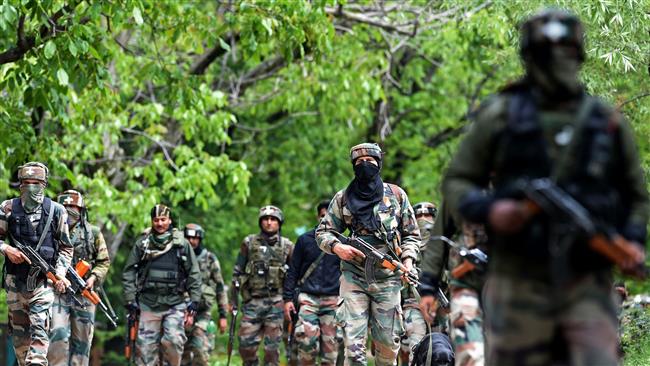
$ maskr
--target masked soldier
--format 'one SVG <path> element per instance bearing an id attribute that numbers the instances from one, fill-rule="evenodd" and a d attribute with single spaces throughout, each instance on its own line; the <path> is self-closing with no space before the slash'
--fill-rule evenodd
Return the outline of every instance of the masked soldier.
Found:
<path id="1" fill-rule="evenodd" d="M 219 330 L 223 334 L 228 326 L 226 317 L 228 300 L 224 287 L 220 264 L 216 255 L 203 246 L 203 240 L 205 233 L 202 227 L 196 224 L 187 224 L 184 231 L 185 237 L 192 247 L 197 259 L 202 277 L 201 300 L 192 328 L 187 332 L 188 336 L 184 351 L 182 364 L 189 366 L 208 366 L 209 356 L 214 347 L 214 336 L 208 332 L 208 327 L 212 319 L 211 310 L 215 303 L 219 308 Z"/>
<path id="2" fill-rule="evenodd" d="M 201 297 L 201 276 L 198 263 L 193 250 L 181 232 L 172 226 L 171 210 L 166 205 L 158 204 L 151 209 L 151 228 L 145 231 L 136 241 L 127 260 L 123 273 L 124 294 L 127 311 L 132 314 L 139 314 L 139 324 L 136 348 L 136 365 L 159 365 L 157 364 L 176 366 L 180 366 L 184 345 L 187 339 L 184 328 L 192 325 L 194 315 L 198 310 Z M 191 301 L 188 306 L 184 300 L 187 292 Z"/>
<path id="3" fill-rule="evenodd" d="M 402 289 L 402 306 L 404 314 L 404 318 L 405 334 L 402 339 L 401 356 L 402 354 L 402 364 L 409 364 L 412 359 L 411 351 L 427 333 L 427 325 L 424 316 L 420 310 L 418 300 L 408 288 Z M 413 206 L 417 223 L 420 231 L 421 236 L 420 257 L 421 257 L 426 248 L 434 223 L 437 212 L 437 208 L 433 203 L 427 202 L 420 202 Z"/>
<path id="4" fill-rule="evenodd" d="M 374 258 L 366 258 L 363 252 L 352 245 L 342 244 L 337 234 L 349 229 L 353 236 L 361 238 L 380 251 L 400 259 L 407 270 L 411 271 L 418 254 L 420 243 L 420 235 L 413 210 L 405 192 L 397 186 L 383 182 L 380 175 L 382 163 L 382 152 L 377 144 L 365 143 L 352 147 L 350 155 L 355 177 L 346 189 L 339 191 L 331 202 L 326 215 L 316 230 L 317 241 L 324 252 L 336 254 L 343 262 L 340 289 L 341 303 L 336 315 L 343 328 L 346 364 L 353 365 L 367 365 L 366 354 L 367 333 L 370 326 L 375 353 L 375 365 L 394 365 L 400 346 L 400 339 L 404 332 L 400 293 L 402 286 L 401 274 L 382 267 Z"/>
<path id="5" fill-rule="evenodd" d="M 339 293 L 340 259 L 334 255 L 328 255 L 319 248 L 316 242 L 315 228 L 299 237 L 295 246 L 284 286 L 283 296 L 285 304 L 285 318 L 292 319 L 297 311 L 298 315 L 295 330 L 295 339 L 298 345 L 298 365 L 335 365 L 338 353 L 337 326 L 335 316 Z M 329 201 L 323 201 L 317 207 L 318 218 L 322 219 L 327 211 Z M 320 362 L 317 361 L 320 355 Z"/>
<path id="6" fill-rule="evenodd" d="M 240 324 L 239 337 L 239 351 L 245 366 L 258 364 L 257 348 L 264 336 L 264 365 L 279 365 L 279 346 L 282 341 L 283 323 L 283 311 L 282 290 L 286 272 L 293 248 L 291 241 L 281 236 L 281 228 L 284 221 L 283 212 L 276 206 L 264 206 L 259 210 L 258 223 L 261 230 L 259 234 L 249 235 L 243 240 L 234 270 L 233 280 L 238 280 L 241 285 L 241 291 L 243 302 L 242 312 L 243 316 Z"/>
<path id="7" fill-rule="evenodd" d="M 7 302 L 9 317 L 9 330 L 13 340 L 14 349 L 19 365 L 48 365 L 47 356 L 49 345 L 49 322 L 54 295 L 51 282 L 46 279 L 46 275 L 35 266 L 24 253 L 17 248 L 18 245 L 29 246 L 46 262 L 55 268 L 56 276 L 60 279 L 53 285 L 58 292 L 65 292 L 70 283 L 65 279 L 66 268 L 71 264 L 73 250 L 69 235 L 66 208 L 43 195 L 48 177 L 48 169 L 43 163 L 29 162 L 19 168 L 18 177 L 20 184 L 20 197 L 5 201 L 0 206 L 0 251 L 5 255 L 4 286 L 7 292 Z"/>
<path id="8" fill-rule="evenodd" d="M 83 306 L 78 305 L 72 301 L 70 297 L 65 295 L 57 295 L 55 299 L 52 317 L 52 330 L 50 334 L 51 347 L 48 353 L 49 364 L 53 366 L 88 365 L 89 361 L 89 355 L 93 337 L 95 316 L 95 305 L 85 298 L 80 297 Z M 86 280 L 87 288 L 92 290 L 95 285 L 101 285 L 108 271 L 110 263 L 107 247 L 102 234 L 98 227 L 89 223 L 84 198 L 77 190 L 67 190 L 58 196 L 58 202 L 64 206 L 68 214 L 68 223 L 70 230 L 70 238 L 74 246 L 73 267 L 81 260 L 88 262 L 92 268 L 89 276 Z"/>
<path id="9" fill-rule="evenodd" d="M 487 224 L 491 256 L 484 301 L 487 337 L 487 364 L 504 366 L 565 364 L 578 365 L 618 365 L 616 308 L 612 294 L 611 262 L 615 262 L 626 273 L 635 273 L 643 262 L 649 207 L 648 194 L 631 127 L 616 110 L 602 101 L 588 95 L 579 80 L 579 69 L 585 58 L 583 26 L 575 16 L 563 10 L 544 10 L 526 21 L 521 28 L 521 54 L 527 74 L 522 80 L 506 88 L 485 103 L 476 113 L 475 121 L 450 165 L 442 187 L 451 208 L 468 221 Z M 599 245 L 618 232 L 615 244 Z M 599 238 L 593 234 L 602 230 L 607 233 Z M 493 190 L 486 193 L 488 182 L 492 182 Z M 589 221 L 595 222 L 595 228 L 590 230 Z M 539 195 L 550 199 L 544 202 Z"/>

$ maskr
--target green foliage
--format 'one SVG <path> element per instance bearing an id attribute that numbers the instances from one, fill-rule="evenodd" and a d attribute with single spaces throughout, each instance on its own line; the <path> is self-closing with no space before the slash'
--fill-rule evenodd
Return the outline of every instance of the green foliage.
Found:
<path id="1" fill-rule="evenodd" d="M 623 323 L 623 332 L 621 338 L 621 343 L 625 353 L 624 362 L 624 366 L 636 366 L 647 365 L 650 361 L 650 338 L 649 334 L 650 326 L 650 311 L 646 308 L 632 308 L 624 310 Z"/>

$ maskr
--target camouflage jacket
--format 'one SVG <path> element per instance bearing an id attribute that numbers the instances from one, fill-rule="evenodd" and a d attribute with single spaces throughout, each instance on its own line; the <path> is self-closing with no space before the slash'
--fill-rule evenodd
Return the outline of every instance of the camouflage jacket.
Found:
<path id="1" fill-rule="evenodd" d="M 100 284 L 104 281 L 110 265 L 110 260 L 106 243 L 104 239 L 103 235 L 98 227 L 87 223 L 86 226 L 87 230 L 85 230 L 84 225 L 77 224 L 71 228 L 70 238 L 74 247 L 74 251 L 73 264 L 80 260 L 87 260 L 92 266 L 91 275 L 95 276 L 97 283 Z"/>
<path id="2" fill-rule="evenodd" d="M 219 261 L 216 255 L 204 247 L 200 254 L 196 257 L 198 262 L 199 267 L 202 278 L 200 311 L 209 311 L 216 303 L 219 307 L 219 312 L 220 318 L 225 318 L 227 313 L 227 307 L 228 301 Z"/>
<path id="3" fill-rule="evenodd" d="M 357 234 L 381 251 L 395 250 L 395 245 L 401 249 L 401 259 L 411 258 L 415 264 L 418 256 L 420 244 L 420 234 L 413 209 L 404 190 L 396 186 L 397 196 L 393 193 L 393 190 L 389 184 L 384 183 L 384 199 L 373 209 L 381 224 L 379 230 L 374 232 L 357 232 Z M 347 229 L 354 230 L 352 212 L 344 205 L 345 190 L 341 190 L 335 195 L 330 204 L 326 215 L 321 221 L 316 231 L 317 242 L 320 248 L 328 254 L 332 254 L 332 246 L 340 242 L 332 232 L 344 233 Z M 363 276 L 363 269 L 360 265 L 342 261 L 342 270 L 352 271 Z M 377 267 L 375 278 L 379 279 L 397 275 L 389 270 Z"/>
<path id="4" fill-rule="evenodd" d="M 51 202 L 54 207 L 54 217 L 57 219 L 51 223 L 54 225 L 54 236 L 58 243 L 59 254 L 56 267 L 56 272 L 58 276 L 65 277 L 67 267 L 71 264 L 73 256 L 73 247 L 71 242 L 67 220 L 67 212 L 63 206 L 53 201 Z M 7 200 L 0 204 L 0 249 L 6 245 L 12 245 L 8 239 L 9 233 L 9 219 L 11 215 L 12 200 Z M 30 215 L 30 221 L 35 222 L 40 221 L 42 206 L 32 215 Z M 4 250 L 1 251 L 4 255 Z"/>

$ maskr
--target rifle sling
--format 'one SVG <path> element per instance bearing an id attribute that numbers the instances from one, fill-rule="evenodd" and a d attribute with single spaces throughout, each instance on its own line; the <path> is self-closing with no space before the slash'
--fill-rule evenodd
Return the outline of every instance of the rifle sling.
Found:
<path id="1" fill-rule="evenodd" d="M 315 270 L 326 253 L 325 252 L 321 252 L 314 262 L 309 266 L 303 275 L 299 280 L 297 283 L 297 286 L 300 287 L 303 285 L 307 278 L 311 277 L 310 276 Z"/>
<path id="2" fill-rule="evenodd" d="M 53 219 L 54 208 L 54 204 L 50 203 L 50 207 L 47 219 L 40 237 L 35 249 L 37 253 L 40 249 L 44 241 L 48 231 Z"/>

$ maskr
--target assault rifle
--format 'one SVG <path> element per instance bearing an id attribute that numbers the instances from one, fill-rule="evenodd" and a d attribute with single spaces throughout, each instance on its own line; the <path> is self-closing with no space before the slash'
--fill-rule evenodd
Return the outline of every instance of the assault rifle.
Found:
<path id="1" fill-rule="evenodd" d="M 293 345 L 295 337 L 295 326 L 298 320 L 298 316 L 297 311 L 292 313 L 289 323 L 287 331 L 288 336 L 287 343 L 286 358 L 287 356 L 287 363 L 289 366 L 293 366 L 297 365 L 297 360 L 292 358 L 293 354 Z"/>
<path id="2" fill-rule="evenodd" d="M 99 295 L 91 288 L 86 288 L 87 284 L 83 277 L 87 274 L 91 267 L 89 263 L 81 259 L 76 265 L 74 270 L 72 267 L 68 266 L 67 270 L 66 277 L 71 283 L 71 286 L 74 290 L 75 294 L 79 293 L 93 304 L 98 306 L 106 316 L 113 328 L 117 328 L 116 320 L 118 320 L 114 313 L 110 313 L 108 308 L 101 299 Z"/>
<path id="3" fill-rule="evenodd" d="M 439 287 L 437 287 L 437 291 L 435 295 L 437 297 L 441 307 L 446 309 L 449 308 L 450 304 L 448 299 L 441 288 Z"/>
<path id="4" fill-rule="evenodd" d="M 618 267 L 624 274 L 639 278 L 646 278 L 648 273 L 644 263 L 645 257 L 641 249 L 631 242 L 627 240 L 613 228 L 592 218 L 588 210 L 561 188 L 548 178 L 542 178 L 527 182 L 524 192 L 527 198 L 525 202 L 529 217 L 542 213 L 557 220 L 568 221 L 588 238 L 588 243 L 591 249 L 603 256 Z"/>
<path id="5" fill-rule="evenodd" d="M 129 311 L 127 318 L 127 329 L 126 334 L 124 354 L 129 364 L 135 364 L 135 356 L 136 342 L 139 324 L 140 312 L 139 310 L 135 311 Z"/>
<path id="6" fill-rule="evenodd" d="M 350 245 L 363 252 L 366 257 L 366 264 L 365 268 L 366 276 L 374 270 L 374 263 L 378 263 L 382 267 L 400 273 L 408 284 L 416 286 L 420 284 L 417 273 L 414 270 L 408 271 L 401 261 L 395 258 L 391 255 L 387 253 L 383 253 L 361 238 L 354 236 L 349 238 L 335 231 L 329 231 L 334 234 L 341 243 Z"/>
<path id="7" fill-rule="evenodd" d="M 469 272 L 475 269 L 480 271 L 484 271 L 487 269 L 488 257 L 483 251 L 478 248 L 474 248 L 470 249 L 458 244 L 444 236 L 435 236 L 430 239 L 433 240 L 440 240 L 458 251 L 459 255 L 463 258 L 463 262 L 451 271 L 451 276 L 456 279 L 460 278 Z"/>
<path id="8" fill-rule="evenodd" d="M 31 267 L 39 269 L 41 273 L 45 274 L 47 278 L 55 284 L 62 279 L 56 274 L 55 268 L 42 258 L 35 249 L 27 245 L 22 244 L 12 236 L 10 236 L 11 241 L 15 247 L 23 253 L 29 260 Z M 72 286 L 68 285 L 65 293 L 70 295 L 73 300 L 77 305 L 82 307 L 84 306 L 81 302 L 75 295 L 76 292 Z"/>
<path id="9" fill-rule="evenodd" d="M 231 357 L 234 345 L 234 335 L 236 328 L 236 320 L 238 313 L 238 298 L 240 287 L 239 280 L 235 279 L 232 284 L 231 307 L 232 307 L 231 314 L 231 320 L 229 329 L 227 349 L 227 366 L 230 366 Z"/>

